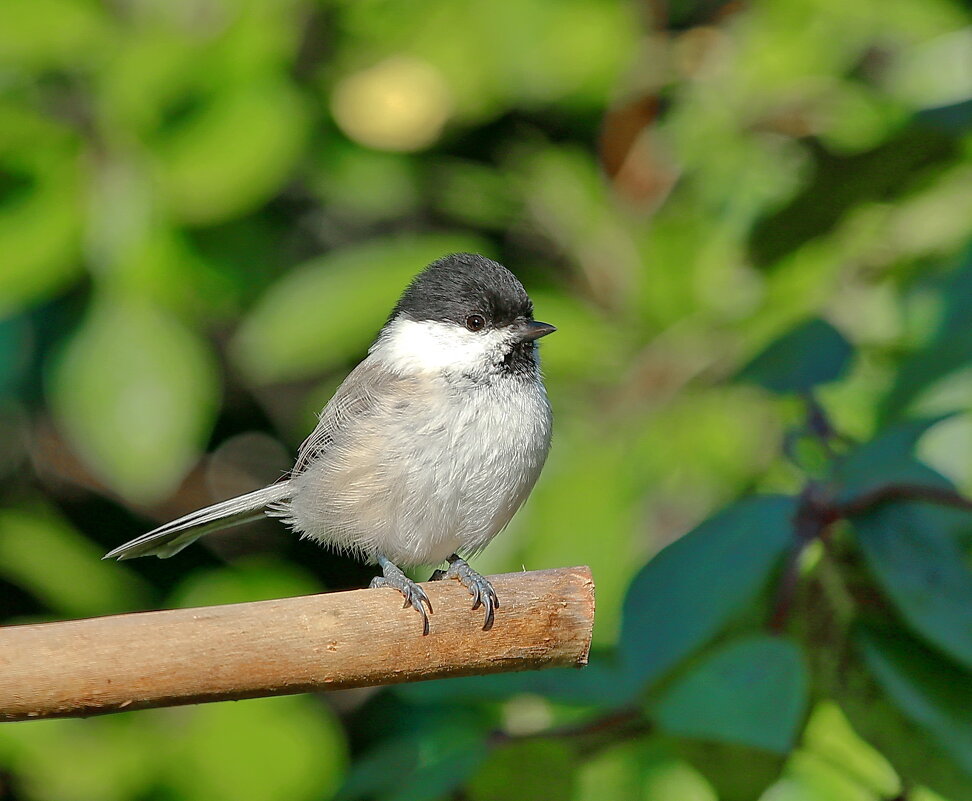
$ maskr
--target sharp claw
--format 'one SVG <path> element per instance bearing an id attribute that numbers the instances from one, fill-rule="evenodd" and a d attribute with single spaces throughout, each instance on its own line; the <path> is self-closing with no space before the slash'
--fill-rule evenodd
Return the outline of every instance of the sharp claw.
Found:
<path id="1" fill-rule="evenodd" d="M 474 585 L 471 591 L 473 594 L 474 602 L 471 608 L 475 610 L 481 606 L 483 602 L 483 598 L 481 590 L 478 585 Z"/>
<path id="2" fill-rule="evenodd" d="M 423 620 L 423 636 L 429 635 L 430 631 L 429 619 L 423 608 L 420 607 L 420 611 L 422 612 Z"/>
<path id="3" fill-rule="evenodd" d="M 421 587 L 417 587 L 420 604 L 424 603 L 428 608 L 429 615 L 433 613 L 433 610 L 431 602 L 427 595 Z"/>
<path id="4" fill-rule="evenodd" d="M 488 631 L 492 628 L 494 620 L 494 607 L 490 604 L 486 604 L 486 611 L 484 625 L 482 631 Z"/>

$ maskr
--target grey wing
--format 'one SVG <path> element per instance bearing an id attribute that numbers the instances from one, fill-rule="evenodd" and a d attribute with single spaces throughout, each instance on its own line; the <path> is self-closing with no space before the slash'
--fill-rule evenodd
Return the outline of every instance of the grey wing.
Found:
<path id="1" fill-rule="evenodd" d="M 348 376 L 322 411 L 317 426 L 300 446 L 292 475 L 299 475 L 313 462 L 333 446 L 337 438 L 363 420 L 377 413 L 393 385 L 407 379 L 392 373 L 375 361 L 366 358 Z"/>

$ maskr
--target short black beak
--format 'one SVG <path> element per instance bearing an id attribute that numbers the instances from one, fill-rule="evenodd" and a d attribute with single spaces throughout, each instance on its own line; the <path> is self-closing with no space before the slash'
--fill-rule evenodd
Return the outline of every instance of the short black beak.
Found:
<path id="1" fill-rule="evenodd" d="M 523 322 L 520 326 L 519 336 L 520 342 L 530 342 L 538 339 L 556 331 L 556 327 L 547 323 L 531 320 Z"/>

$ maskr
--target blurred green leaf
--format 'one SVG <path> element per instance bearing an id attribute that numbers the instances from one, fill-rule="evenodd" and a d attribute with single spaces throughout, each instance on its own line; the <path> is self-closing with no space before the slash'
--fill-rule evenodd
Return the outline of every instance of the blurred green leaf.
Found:
<path id="1" fill-rule="evenodd" d="M 943 284 L 940 290 L 945 309 L 941 322 L 931 341 L 909 356 L 900 366 L 879 410 L 884 423 L 900 416 L 934 385 L 972 362 L 972 327 L 968 323 L 968 310 L 972 301 L 972 245 L 959 258 L 958 265 Z"/>
<path id="2" fill-rule="evenodd" d="M 712 788 L 694 767 L 681 758 L 668 741 L 661 738 L 642 738 L 622 742 L 591 753 L 578 765 L 576 801 L 665 801 L 676 799 L 680 801 L 716 801 L 717 797 Z"/>
<path id="3" fill-rule="evenodd" d="M 0 398 L 14 390 L 31 359 L 33 342 L 32 331 L 24 319 L 10 318 L 6 320 L 0 319 Z"/>
<path id="4" fill-rule="evenodd" d="M 0 509 L 0 575 L 29 592 L 59 614 L 70 617 L 82 617 L 124 612 L 144 608 L 149 593 L 142 581 L 127 569 L 101 560 L 102 552 L 97 546 L 49 510 L 33 508 L 29 509 Z"/>
<path id="5" fill-rule="evenodd" d="M 0 250 L 3 254 L 3 267 L 0 271 L 0 318 L 23 305 L 60 289 L 80 273 L 79 250 L 82 224 L 83 200 L 79 142 L 71 131 L 23 108 L 0 102 Z"/>
<path id="6" fill-rule="evenodd" d="M 179 799 L 207 801 L 255 801 L 272 798 L 300 801 L 328 797 L 335 791 L 344 774 L 347 758 L 345 740 L 339 724 L 327 707 L 306 696 L 286 696 L 198 706 L 172 714 L 173 737 L 169 740 L 167 782 Z"/>
<path id="7" fill-rule="evenodd" d="M 561 801 L 573 797 L 577 759 L 571 747 L 565 742 L 553 740 L 526 740 L 496 748 L 464 788 L 465 795 L 472 801 Z"/>
<path id="8" fill-rule="evenodd" d="M 737 380 L 755 383 L 777 394 L 797 394 L 810 392 L 815 386 L 833 381 L 841 377 L 848 368 L 853 352 L 852 346 L 840 332 L 829 323 L 821 319 L 812 319 L 791 330 L 769 345 L 739 371 Z"/>
<path id="9" fill-rule="evenodd" d="M 196 458 L 208 434 L 218 398 L 218 370 L 211 354 L 197 337 L 159 309 L 134 298 L 104 293 L 98 297 L 81 328 L 73 336 L 48 376 L 49 400 L 58 421 L 80 455 L 105 482 L 129 499 L 144 503 L 164 496 L 172 490 Z"/>
<path id="10" fill-rule="evenodd" d="M 357 245 L 333 252 L 296 268 L 270 289 L 242 325 L 233 344 L 233 352 L 242 369 L 254 380 L 261 383 L 294 379 L 339 365 L 360 353 L 376 334 L 408 282 L 428 264 L 446 254 L 461 251 L 488 252 L 487 245 L 473 238 L 460 236 L 427 235 L 390 238 Z"/>
<path id="11" fill-rule="evenodd" d="M 594 652 L 588 665 L 581 670 L 574 668 L 558 668 L 481 676 L 470 676 L 400 685 L 393 690 L 413 703 L 481 703 L 506 699 L 519 694 L 535 694 L 562 703 L 611 707 L 621 705 L 630 700 L 639 687 L 615 662 L 613 656 Z"/>
<path id="12" fill-rule="evenodd" d="M 837 705 L 829 700 L 816 705 L 803 735 L 801 748 L 795 752 L 787 763 L 782 781 L 775 787 L 769 799 L 783 801 L 879 801 L 901 793 L 901 782 L 885 758 L 855 733 Z"/>
<path id="13" fill-rule="evenodd" d="M 202 102 L 192 115 L 157 145 L 160 184 L 175 215 L 190 224 L 209 224 L 225 220 L 250 210 L 263 202 L 284 183 L 300 154 L 307 125 L 307 118 L 303 99 L 293 86 L 282 79 L 272 78 L 229 89 Z"/>
<path id="14" fill-rule="evenodd" d="M 925 507 L 914 503 L 893 503 L 884 505 L 854 519 L 853 523 L 860 547 L 874 576 L 912 629 L 929 642 L 968 667 L 972 667 L 972 575 L 957 544 L 942 527 L 938 518 L 928 513 Z"/>
<path id="15" fill-rule="evenodd" d="M 935 740 L 942 751 L 967 776 L 967 789 L 972 787 L 972 675 L 898 635 L 873 631 L 862 631 L 857 638 L 865 663 L 878 683 L 906 717 L 922 728 Z M 965 796 L 972 797 L 972 788 Z"/>
<path id="16" fill-rule="evenodd" d="M 190 607 L 249 602 L 296 596 L 320 592 L 322 588 L 312 575 L 294 565 L 279 563 L 265 557 L 235 560 L 232 565 L 205 571 L 194 572 L 181 582 L 167 600 L 167 605 L 174 607 Z"/>
<path id="17" fill-rule="evenodd" d="M 725 741 L 690 739 L 680 739 L 676 745 L 678 753 L 704 777 L 715 790 L 720 801 L 750 801 L 761 796 L 764 790 L 778 778 L 784 763 L 784 755 L 759 748 Z M 746 765 L 745 770 L 740 770 L 739 765 Z"/>
<path id="18" fill-rule="evenodd" d="M 947 418 L 947 415 L 906 421 L 884 430 L 871 441 L 855 447 L 838 459 L 834 466 L 832 478 L 837 487 L 837 500 L 844 502 L 888 484 L 897 483 L 914 483 L 947 488 L 950 482 L 934 470 L 915 459 L 914 452 L 921 437 L 933 427 Z"/>
<path id="19" fill-rule="evenodd" d="M 702 660 L 661 696 L 654 707 L 653 715 L 662 729 L 683 736 L 742 744 L 781 754 L 789 753 L 807 704 L 808 679 L 799 650 L 791 642 L 766 636 L 737 639 Z"/>
<path id="20" fill-rule="evenodd" d="M 127 801 L 148 796 L 158 779 L 158 757 L 165 740 L 145 716 L 115 715 L 84 720 L 70 719 L 29 721 L 9 723 L 0 728 L 0 765 L 14 773 L 18 796 L 31 801 Z"/>
<path id="21" fill-rule="evenodd" d="M 110 26 L 106 11 L 98 5 L 82 0 L 6 0 L 0 6 L 0 63 L 38 70 L 55 67 L 75 69 L 97 57 L 110 42 Z"/>
<path id="22" fill-rule="evenodd" d="M 649 561 L 632 582 L 625 601 L 621 648 L 624 663 L 642 682 L 650 684 L 711 638 L 761 591 L 792 540 L 792 519 L 795 509 L 794 499 L 782 496 L 767 495 L 743 500 L 717 514 L 667 547 Z"/>
<path id="23" fill-rule="evenodd" d="M 401 736 L 385 741 L 357 761 L 338 797 L 342 800 L 371 797 L 387 801 L 423 801 L 442 797 L 466 782 L 488 758 L 489 751 L 484 734 L 466 726 L 445 725 L 434 728 L 423 728 L 406 737 Z"/>

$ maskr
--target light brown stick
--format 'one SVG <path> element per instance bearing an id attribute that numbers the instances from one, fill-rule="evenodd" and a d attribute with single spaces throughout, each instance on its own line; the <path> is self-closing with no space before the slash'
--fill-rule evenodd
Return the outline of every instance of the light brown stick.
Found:
<path id="1" fill-rule="evenodd" d="M 361 590 L 241 604 L 129 614 L 73 621 L 0 628 L 0 720 L 81 716 L 152 707 L 405 682 L 453 676 L 586 664 L 591 640 L 594 608 L 593 584 L 588 567 L 576 567 L 490 577 L 502 604 L 491 631 L 482 631 L 483 609 L 472 611 L 470 594 L 453 579 L 423 584 L 433 606 L 430 635 L 423 637 L 421 617 L 412 609 L 402 609 L 402 596 L 393 589 Z"/>

